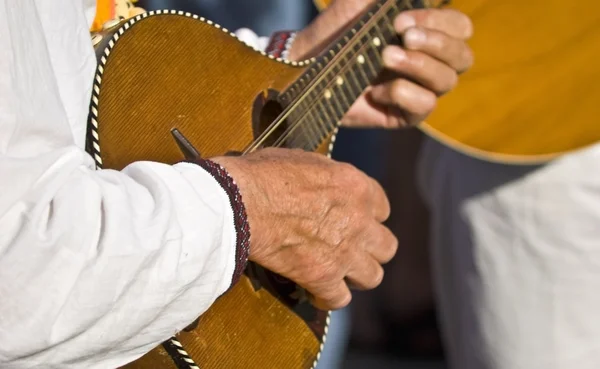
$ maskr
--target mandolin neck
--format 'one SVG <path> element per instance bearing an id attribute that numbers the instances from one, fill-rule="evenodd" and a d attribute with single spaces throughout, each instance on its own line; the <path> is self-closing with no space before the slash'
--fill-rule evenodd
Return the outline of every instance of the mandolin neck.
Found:
<path id="1" fill-rule="evenodd" d="M 422 1 L 398 0 L 379 0 L 346 32 L 335 41 L 330 48 L 314 59 L 309 68 L 287 89 L 279 97 L 280 103 L 290 108 L 286 118 L 288 126 L 294 127 L 285 146 L 313 150 L 322 142 L 323 138 L 334 132 L 341 119 L 364 90 L 378 78 L 383 68 L 381 52 L 386 45 L 400 44 L 400 40 L 393 27 L 393 21 L 400 12 L 408 9 L 423 7 Z"/>

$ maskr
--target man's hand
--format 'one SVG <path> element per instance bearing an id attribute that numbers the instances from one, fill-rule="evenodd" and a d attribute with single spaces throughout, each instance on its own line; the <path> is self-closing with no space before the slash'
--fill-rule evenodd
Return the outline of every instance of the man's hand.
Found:
<path id="1" fill-rule="evenodd" d="M 389 215 L 390 210 L 388 201 L 383 190 L 378 183 L 350 165 L 333 161 L 320 154 L 284 149 L 265 149 L 242 157 L 221 157 L 213 159 L 227 169 L 238 185 L 245 205 L 251 232 L 250 259 L 262 266 L 292 280 L 306 289 L 312 296 L 312 303 L 322 309 L 334 309 L 343 307 L 350 302 L 351 296 L 347 283 L 356 288 L 371 289 L 379 285 L 383 277 L 382 263 L 390 261 L 397 249 L 397 239 L 382 223 Z"/>
<path id="2" fill-rule="evenodd" d="M 385 68 L 395 77 L 381 84 L 369 87 L 353 105 L 342 120 L 344 126 L 394 128 L 417 124 L 423 121 L 435 108 L 438 97 L 452 90 L 457 83 L 459 74 L 469 69 L 473 62 L 473 55 L 466 42 L 472 35 L 473 30 L 471 20 L 464 14 L 452 9 L 420 9 L 402 12 L 394 21 L 394 27 L 403 40 L 403 47 L 389 46 L 384 49 L 382 55 Z M 373 0 L 334 0 L 328 9 L 324 12 L 309 26 L 298 34 L 290 53 L 290 59 L 300 59 L 317 55 L 338 34 L 340 29 L 358 17 L 365 9 L 373 4 Z"/>

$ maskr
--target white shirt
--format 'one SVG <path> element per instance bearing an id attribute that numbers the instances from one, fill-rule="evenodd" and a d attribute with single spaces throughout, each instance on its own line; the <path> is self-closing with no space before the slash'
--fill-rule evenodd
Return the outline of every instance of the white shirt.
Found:
<path id="1" fill-rule="evenodd" d="M 598 369 L 600 361 L 600 321 L 597 317 L 600 304 L 600 143 L 565 155 L 542 165 L 506 165 L 479 160 L 457 152 L 428 138 L 423 146 L 420 161 L 420 189 L 429 206 L 431 223 L 431 260 L 441 325 L 449 367 L 464 369 L 492 368 L 497 369 Z"/>
<path id="2" fill-rule="evenodd" d="M 0 215 L 0 368 L 112 368 L 134 360 L 189 324 L 206 310 L 230 285 L 235 264 L 236 235 L 228 197 L 217 182 L 206 172 L 193 164 L 168 165 L 148 162 L 133 163 L 121 172 L 110 170 L 95 171 L 92 159 L 84 150 L 86 118 L 96 63 L 88 30 L 95 12 L 95 2 L 88 0 L 0 0 Z M 245 30 L 245 40 L 257 42 L 256 36 Z"/>

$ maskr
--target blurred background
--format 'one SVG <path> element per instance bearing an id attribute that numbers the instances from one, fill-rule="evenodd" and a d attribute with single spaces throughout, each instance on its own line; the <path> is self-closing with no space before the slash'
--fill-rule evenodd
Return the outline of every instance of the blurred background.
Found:
<path id="1" fill-rule="evenodd" d="M 384 187 L 390 199 L 392 210 L 388 225 L 399 239 L 400 246 L 396 258 L 386 266 L 386 276 L 381 286 L 370 292 L 355 292 L 351 305 L 345 309 L 334 313 L 324 353 L 317 369 L 351 369 L 360 368 L 383 369 L 445 369 L 443 352 L 440 341 L 430 276 L 427 241 L 427 215 L 425 207 L 413 199 L 418 197 L 414 181 L 415 175 L 415 161 L 421 140 L 421 132 L 414 130 L 392 131 L 341 129 L 333 154 L 336 160 L 352 163 L 379 181 Z M 249 28 L 261 36 L 270 36 L 274 31 L 302 29 L 319 13 L 311 0 L 140 0 L 135 4 L 147 10 L 166 9 L 183 10 L 208 18 L 231 30 Z"/>

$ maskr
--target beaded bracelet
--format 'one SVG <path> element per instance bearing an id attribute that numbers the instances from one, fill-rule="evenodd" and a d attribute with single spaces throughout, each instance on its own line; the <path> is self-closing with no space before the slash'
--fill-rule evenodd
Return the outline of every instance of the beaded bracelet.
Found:
<path id="1" fill-rule="evenodd" d="M 245 270 L 248 261 L 250 246 L 250 229 L 245 208 L 240 191 L 234 180 L 222 166 L 208 159 L 197 159 L 191 162 L 198 165 L 208 172 L 221 186 L 225 191 L 229 198 L 231 207 L 233 211 L 236 234 L 236 245 L 235 268 L 232 278 L 232 286 L 238 282 Z"/>
<path id="2" fill-rule="evenodd" d="M 297 31 L 279 31 L 272 34 L 267 47 L 265 51 L 268 54 L 274 56 L 272 57 L 287 59 L 290 50 L 293 42 L 297 34 Z"/>

